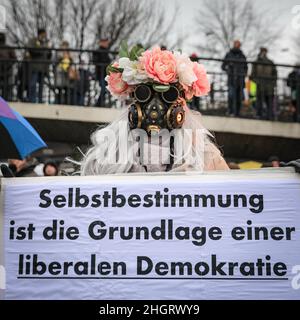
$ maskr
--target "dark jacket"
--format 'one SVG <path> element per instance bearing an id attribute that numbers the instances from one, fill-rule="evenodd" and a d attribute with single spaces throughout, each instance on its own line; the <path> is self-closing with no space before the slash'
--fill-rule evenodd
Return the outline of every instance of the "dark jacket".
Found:
<path id="1" fill-rule="evenodd" d="M 16 172 L 16 168 L 14 165 L 10 165 L 9 168 L 15 176 L 16 177 L 37 177 L 37 174 L 34 172 L 35 168 L 37 165 L 38 164 L 36 160 L 32 160 L 28 162 L 24 168 L 23 168 L 18 172 Z"/>
<path id="2" fill-rule="evenodd" d="M 111 62 L 111 60 L 109 54 L 109 49 L 100 47 L 98 48 L 102 51 L 97 51 L 93 53 L 93 62 L 96 66 L 96 79 L 99 80 L 100 80 L 106 77 L 106 68 Z"/>
<path id="3" fill-rule="evenodd" d="M 293 90 L 300 90 L 300 67 L 292 71 L 288 76 L 287 82 L 287 86 L 288 86 Z"/>
<path id="4" fill-rule="evenodd" d="M 37 72 L 48 73 L 49 69 L 49 66 L 51 62 L 52 53 L 48 41 L 41 42 L 38 38 L 34 38 L 29 41 L 29 42 L 27 46 L 31 48 L 33 48 L 28 50 L 28 59 L 35 63 L 30 63 L 30 67 L 31 71 Z M 44 49 L 42 50 L 38 50 L 39 48 Z M 50 50 L 45 50 L 45 49 L 49 49 Z"/>
<path id="5" fill-rule="evenodd" d="M 256 62 L 253 66 L 252 68 L 251 79 L 257 84 L 258 88 L 257 90 L 262 90 L 268 95 L 272 95 L 274 92 L 274 88 L 276 87 L 277 81 L 277 71 L 276 67 L 272 61 L 266 57 L 261 57 L 259 56 L 255 62 Z"/>
<path id="6" fill-rule="evenodd" d="M 238 84 L 244 86 L 245 80 L 246 75 L 248 70 L 246 57 L 245 56 L 241 50 L 236 48 L 232 48 L 226 55 L 223 62 L 222 66 L 222 70 L 226 71 L 228 75 L 228 85 L 236 85 Z"/>
<path id="7" fill-rule="evenodd" d="M 0 83 L 3 84 L 3 83 L 7 85 L 12 84 L 13 70 L 13 66 L 15 62 L 16 58 L 16 55 L 14 50 L 9 48 L 3 48 L 4 46 L 5 45 L 1 46 L 0 44 Z"/>

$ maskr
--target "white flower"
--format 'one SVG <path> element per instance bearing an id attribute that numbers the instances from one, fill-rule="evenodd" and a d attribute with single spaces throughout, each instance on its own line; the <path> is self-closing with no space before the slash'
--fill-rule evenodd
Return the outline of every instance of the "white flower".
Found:
<path id="1" fill-rule="evenodd" d="M 186 86 L 190 86 L 197 80 L 197 76 L 195 74 L 193 70 L 193 63 L 190 59 L 186 54 L 182 54 L 179 52 L 175 52 L 174 54 L 176 62 L 177 68 L 177 72 L 179 80 L 180 83 Z"/>
<path id="2" fill-rule="evenodd" d="M 149 81 L 149 79 L 145 71 L 143 70 L 139 61 L 132 61 L 128 58 L 119 58 L 119 68 L 123 69 L 122 77 L 123 81 L 127 82 L 130 85 L 137 85 L 137 84 Z"/>

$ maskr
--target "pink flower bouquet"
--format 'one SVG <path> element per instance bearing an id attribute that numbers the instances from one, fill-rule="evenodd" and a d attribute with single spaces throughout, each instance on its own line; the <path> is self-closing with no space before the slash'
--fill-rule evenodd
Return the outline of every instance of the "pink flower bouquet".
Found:
<path id="1" fill-rule="evenodd" d="M 210 84 L 204 66 L 196 62 L 192 62 L 188 56 L 179 52 L 173 52 L 155 47 L 146 51 L 139 45 L 135 46 L 129 51 L 128 46 L 123 43 L 121 47 L 119 60 L 110 65 L 107 69 L 107 75 L 106 80 L 108 84 L 108 89 L 111 94 L 118 98 L 127 98 L 137 85 L 143 83 L 152 84 L 156 91 L 166 91 L 172 83 L 176 85 L 184 92 L 184 99 L 191 100 L 194 96 L 198 97 L 203 96 L 208 94 L 210 90 Z"/>

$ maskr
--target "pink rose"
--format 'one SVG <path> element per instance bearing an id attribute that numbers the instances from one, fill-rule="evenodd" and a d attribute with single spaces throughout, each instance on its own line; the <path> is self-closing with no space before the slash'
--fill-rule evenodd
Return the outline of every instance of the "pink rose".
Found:
<path id="1" fill-rule="evenodd" d="M 107 81 L 108 85 L 108 89 L 112 95 L 117 96 L 126 96 L 130 92 L 130 88 L 128 84 L 122 79 L 122 73 L 117 72 L 113 72 L 108 75 L 105 80 Z"/>
<path id="2" fill-rule="evenodd" d="M 190 59 L 186 54 L 178 53 L 180 52 L 175 52 L 174 54 L 176 61 L 178 78 L 180 83 L 183 87 L 190 86 L 197 80 L 197 78 L 193 70 L 194 66 L 193 62 Z"/>
<path id="3" fill-rule="evenodd" d="M 187 100 L 191 100 L 192 99 L 194 95 L 194 91 L 192 87 L 183 86 L 185 93 L 185 97 Z"/>
<path id="4" fill-rule="evenodd" d="M 196 62 L 194 62 L 194 66 L 193 70 L 197 78 L 197 80 L 193 83 L 192 87 L 193 91 L 193 94 L 198 97 L 206 95 L 210 92 L 210 85 L 205 68 L 204 67 L 204 66 Z"/>
<path id="5" fill-rule="evenodd" d="M 155 49 L 145 51 L 140 59 L 143 66 L 149 77 L 160 83 L 164 84 L 168 84 L 174 82 L 176 82 L 177 78 L 176 67 L 176 61 L 174 56 L 172 52 L 165 50 L 162 51 L 159 47 L 153 48 Z"/>

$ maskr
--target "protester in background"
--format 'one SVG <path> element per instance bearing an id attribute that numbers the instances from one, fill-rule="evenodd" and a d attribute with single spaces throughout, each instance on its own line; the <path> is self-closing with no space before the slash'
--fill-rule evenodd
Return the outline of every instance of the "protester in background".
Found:
<path id="1" fill-rule="evenodd" d="M 274 111 L 274 104 L 275 90 L 277 82 L 277 71 L 275 66 L 272 60 L 267 57 L 268 50 L 265 48 L 261 48 L 257 59 L 254 64 L 252 69 L 251 78 L 257 85 L 257 116 L 260 118 L 264 117 L 268 120 L 273 120 L 275 112 Z M 266 104 L 266 117 L 263 116 L 264 110 L 264 104 Z"/>
<path id="2" fill-rule="evenodd" d="M 299 63 L 289 75 L 288 74 L 287 84 L 291 89 L 291 100 L 294 110 L 293 114 L 293 118 L 294 122 L 300 122 L 300 65 Z"/>
<path id="3" fill-rule="evenodd" d="M 73 63 L 73 59 L 69 50 L 69 44 L 67 41 L 63 41 L 60 48 L 64 50 L 59 54 L 57 63 L 56 74 L 56 104 L 64 104 L 71 105 L 75 104 L 76 96 L 76 92 L 75 88 L 78 80 L 79 80 L 78 74 L 75 67 Z"/>
<path id="4" fill-rule="evenodd" d="M 245 78 L 248 70 L 246 58 L 244 54 L 241 49 L 241 42 L 237 39 L 234 43 L 233 47 L 226 55 L 223 62 L 222 66 L 222 70 L 226 71 L 228 78 L 228 99 L 229 115 L 234 116 L 239 116 L 242 105 L 243 97 L 243 91 L 245 84 Z"/>
<path id="5" fill-rule="evenodd" d="M 51 48 L 50 43 L 47 37 L 46 30 L 43 28 L 38 30 L 38 34 L 37 38 L 31 39 L 27 45 L 30 48 L 27 53 L 26 58 L 30 59 L 29 82 L 29 101 L 35 103 L 37 102 L 37 86 L 38 88 L 38 102 L 41 103 L 43 102 L 43 90 L 44 86 L 45 78 L 48 77 L 50 60 L 52 55 L 51 50 L 45 50 Z"/>
<path id="6" fill-rule="evenodd" d="M 263 164 L 263 168 L 271 167 L 276 168 L 280 167 L 280 160 L 278 156 L 272 155 L 274 156 L 269 157 L 268 161 L 266 161 L 268 162 Z"/>
<path id="7" fill-rule="evenodd" d="M 13 78 L 13 67 L 16 59 L 16 55 L 14 50 L 8 47 L 6 43 L 6 36 L 4 33 L 0 33 L 0 94 L 4 99 L 8 101 L 12 100 Z"/>
<path id="8" fill-rule="evenodd" d="M 104 107 L 105 106 L 106 86 L 105 78 L 106 76 L 106 69 L 109 64 L 110 64 L 111 60 L 109 54 L 110 42 L 108 38 L 101 38 L 99 41 L 99 46 L 98 51 L 94 52 L 93 55 L 93 62 L 96 66 L 96 79 L 99 83 L 101 90 L 101 92 L 96 104 L 96 106 L 100 106 Z"/>
<path id="9" fill-rule="evenodd" d="M 249 78 L 247 78 L 246 83 L 246 96 L 247 105 L 252 107 L 255 111 L 256 109 L 256 100 L 257 90 L 257 86 L 255 82 Z"/>
<path id="10" fill-rule="evenodd" d="M 88 66 L 86 62 L 82 59 L 81 59 L 78 71 L 78 75 L 79 79 L 76 84 L 76 105 L 83 106 L 85 105 L 85 102 L 86 96 L 90 89 L 90 85 L 91 75 L 90 71 L 88 70 Z"/>
<path id="11" fill-rule="evenodd" d="M 50 160 L 46 162 L 43 169 L 44 176 L 58 176 L 59 172 L 59 170 L 57 165 L 54 161 L 50 161 Z"/>
<path id="12" fill-rule="evenodd" d="M 27 54 L 25 54 L 23 59 L 21 63 L 18 66 L 16 81 L 17 89 L 17 96 L 19 101 L 27 102 L 29 100 L 29 96 L 30 72 L 30 63 L 29 58 Z"/>
<path id="13" fill-rule="evenodd" d="M 38 164 L 37 160 L 34 158 L 28 157 L 22 160 L 15 159 L 11 159 L 8 161 L 9 165 L 9 169 L 12 171 L 16 178 L 17 177 L 36 177 L 37 175 L 34 170 L 35 168 Z"/>
<path id="14" fill-rule="evenodd" d="M 278 167 L 276 168 L 280 167 L 280 161 L 278 156 L 271 156 L 268 161 L 271 163 L 272 167 Z"/>
<path id="15" fill-rule="evenodd" d="M 240 168 L 238 164 L 234 162 L 229 162 L 230 163 L 227 163 L 229 168 L 231 169 L 229 170 L 240 170 Z"/>

